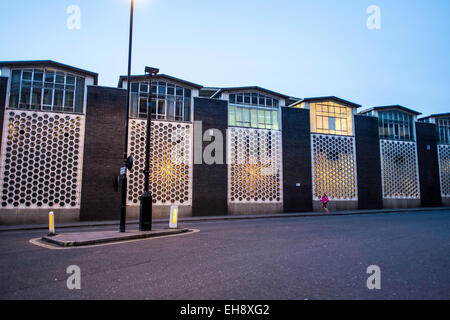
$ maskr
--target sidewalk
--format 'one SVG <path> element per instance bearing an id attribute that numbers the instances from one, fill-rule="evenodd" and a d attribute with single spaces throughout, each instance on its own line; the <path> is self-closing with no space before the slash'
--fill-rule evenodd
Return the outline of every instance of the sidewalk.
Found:
<path id="1" fill-rule="evenodd" d="M 418 208 L 396 209 L 361 210 L 332 212 L 328 214 L 321 212 L 282 213 L 274 214 L 244 215 L 216 216 L 179 218 L 179 223 L 188 222 L 217 221 L 218 220 L 234 220 L 257 219 L 284 218 L 307 217 L 330 216 L 356 215 L 369 214 L 395 213 L 412 212 L 435 211 L 449 211 L 450 207 L 434 207 L 430 208 Z M 76 228 L 87 227 L 119 226 L 119 220 L 114 220 L 112 221 L 96 221 L 76 222 L 56 224 L 56 229 Z M 48 230 L 48 224 L 40 224 L 38 225 L 26 225 L 0 226 L 0 232 L 30 230 Z M 165 219 L 154 219 L 153 224 L 169 224 L 169 218 Z M 140 222 L 137 220 L 127 221 L 127 225 L 136 225 Z"/>

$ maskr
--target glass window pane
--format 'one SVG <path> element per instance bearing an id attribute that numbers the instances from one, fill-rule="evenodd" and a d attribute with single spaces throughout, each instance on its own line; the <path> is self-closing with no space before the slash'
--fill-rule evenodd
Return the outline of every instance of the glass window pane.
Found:
<path id="1" fill-rule="evenodd" d="M 242 119 L 243 121 L 242 112 L 242 108 L 236 108 L 236 125 L 240 126 L 241 124 L 242 126 Z"/>
<path id="2" fill-rule="evenodd" d="M 278 111 L 273 111 L 273 129 L 275 130 L 279 130 L 279 126 Z"/>
<path id="3" fill-rule="evenodd" d="M 168 84 L 167 91 L 167 95 L 173 95 L 171 96 L 175 95 L 175 86 L 170 84 Z"/>
<path id="4" fill-rule="evenodd" d="M 35 70 L 34 73 L 33 81 L 38 82 L 43 82 L 43 71 L 41 70 Z"/>
<path id="5" fill-rule="evenodd" d="M 252 127 L 257 128 L 258 126 L 258 110 L 256 109 L 252 109 L 251 112 L 251 123 Z"/>
<path id="6" fill-rule="evenodd" d="M 62 90 L 55 90 L 54 95 L 54 110 L 57 111 L 62 111 L 63 101 L 63 97 L 64 91 Z"/>
<path id="7" fill-rule="evenodd" d="M 318 116 L 316 118 L 316 128 L 319 129 L 323 129 L 323 123 L 322 118 L 324 117 Z"/>
<path id="8" fill-rule="evenodd" d="M 180 101 L 176 101 L 175 114 L 175 120 L 179 120 L 179 121 L 183 120 L 183 103 Z"/>
<path id="9" fill-rule="evenodd" d="M 239 104 L 243 104 L 243 96 L 242 94 L 238 94 L 237 96 L 236 94 L 236 102 Z"/>
<path id="10" fill-rule="evenodd" d="M 176 87 L 176 95 L 182 97 L 183 95 L 183 88 L 179 87 Z"/>
<path id="11" fill-rule="evenodd" d="M 191 100 L 192 99 L 188 98 L 184 100 L 184 121 L 190 121 L 191 117 Z"/>
<path id="12" fill-rule="evenodd" d="M 72 75 L 67 74 L 69 75 L 67 75 L 66 84 L 71 85 L 75 85 L 75 81 L 76 77 Z"/>
<path id="13" fill-rule="evenodd" d="M 76 83 L 75 102 L 75 108 L 74 112 L 81 113 L 83 113 L 85 94 L 84 96 L 85 90 L 85 79 L 82 77 L 77 77 Z"/>
<path id="14" fill-rule="evenodd" d="M 56 72 L 56 76 L 55 81 L 57 84 L 64 84 L 65 78 L 65 74 L 61 72 Z"/>
<path id="15" fill-rule="evenodd" d="M 157 104 L 156 100 L 152 99 L 151 102 L 151 109 L 152 119 L 156 119 L 157 109 Z"/>
<path id="16" fill-rule="evenodd" d="M 166 111 L 166 105 L 165 100 L 158 100 L 158 119 L 165 119 Z"/>
<path id="17" fill-rule="evenodd" d="M 22 80 L 27 80 L 31 81 L 32 79 L 32 72 L 33 74 L 32 70 L 23 70 Z"/>
<path id="18" fill-rule="evenodd" d="M 258 94 L 256 93 L 252 93 L 252 97 L 251 104 L 254 105 L 258 105 Z"/>
<path id="19" fill-rule="evenodd" d="M 229 97 L 229 103 L 234 103 L 232 104 L 236 103 L 236 95 L 234 94 L 230 94 Z"/>
<path id="20" fill-rule="evenodd" d="M 265 106 L 265 96 L 261 95 L 259 97 L 259 105 L 264 106 Z"/>
<path id="21" fill-rule="evenodd" d="M 19 107 L 23 108 L 26 107 L 30 104 L 31 92 L 31 88 L 27 87 L 22 87 L 21 94 L 21 98 L 20 102 L 21 106 Z"/>
<path id="22" fill-rule="evenodd" d="M 264 110 L 258 110 L 258 128 L 265 128 L 265 115 Z"/>
<path id="23" fill-rule="evenodd" d="M 140 97 L 139 100 L 139 113 L 140 117 L 145 117 L 147 114 L 147 98 L 143 97 Z"/>
<path id="24" fill-rule="evenodd" d="M 53 83 L 54 82 L 54 78 L 55 74 L 53 71 L 46 71 L 45 74 L 45 82 Z"/>
<path id="25" fill-rule="evenodd" d="M 32 94 L 32 104 L 31 109 L 35 110 L 39 110 L 41 109 L 41 105 L 42 89 L 34 88 Z"/>
<path id="26" fill-rule="evenodd" d="M 19 95 L 20 87 L 21 71 L 19 70 L 13 70 L 12 73 L 11 79 L 10 96 L 9 107 L 14 108 L 18 108 L 19 104 Z"/>
<path id="27" fill-rule="evenodd" d="M 148 93 L 148 84 L 146 83 L 140 83 L 140 92 L 147 93 Z"/>
<path id="28" fill-rule="evenodd" d="M 235 126 L 236 121 L 235 116 L 235 107 L 233 106 L 229 106 L 228 113 L 228 122 L 230 126 Z"/>
<path id="29" fill-rule="evenodd" d="M 167 115 L 166 119 L 169 120 L 175 120 L 175 102 L 173 98 L 167 100 Z"/>
<path id="30" fill-rule="evenodd" d="M 191 95 L 191 89 L 185 88 L 184 91 L 184 96 L 185 98 L 189 97 L 190 99 Z"/>
<path id="31" fill-rule="evenodd" d="M 265 111 L 266 117 L 266 129 L 271 129 L 272 127 L 272 111 L 268 110 Z"/>
<path id="32" fill-rule="evenodd" d="M 244 113 L 244 117 L 243 119 L 245 128 L 246 127 L 250 127 L 250 109 L 246 108 L 244 110 L 243 108 Z"/>
<path id="33" fill-rule="evenodd" d="M 245 94 L 244 97 L 244 104 L 250 104 L 251 99 L 250 94 Z"/>
<path id="34" fill-rule="evenodd" d="M 65 96 L 65 107 L 68 108 L 72 108 L 73 111 L 74 97 L 74 92 L 72 91 L 66 91 Z"/>
<path id="35" fill-rule="evenodd" d="M 130 117 L 136 118 L 139 117 L 139 111 L 138 95 L 136 92 L 132 92 L 131 94 L 130 111 Z"/>
<path id="36" fill-rule="evenodd" d="M 330 117 L 328 119 L 328 129 L 331 130 L 336 130 L 336 118 Z"/>

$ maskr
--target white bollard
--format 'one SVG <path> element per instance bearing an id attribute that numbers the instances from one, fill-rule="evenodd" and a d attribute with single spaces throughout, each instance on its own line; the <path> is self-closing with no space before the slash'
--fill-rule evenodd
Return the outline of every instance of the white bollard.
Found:
<path id="1" fill-rule="evenodd" d="M 54 217 L 54 213 L 52 210 L 49 214 L 49 235 L 55 235 L 55 230 Z"/>
<path id="2" fill-rule="evenodd" d="M 170 219 L 169 228 L 174 229 L 178 228 L 177 227 L 178 221 L 178 206 L 171 206 L 170 215 Z"/>

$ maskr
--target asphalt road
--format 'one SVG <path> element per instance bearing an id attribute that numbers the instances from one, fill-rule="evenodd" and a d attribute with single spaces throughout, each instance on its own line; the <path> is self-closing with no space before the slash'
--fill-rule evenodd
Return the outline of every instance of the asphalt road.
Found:
<path id="1" fill-rule="evenodd" d="M 43 235 L 43 231 L 26 231 L 0 232 L 0 299 L 240 299 L 450 299 L 450 211 L 391 214 L 222 221 L 189 223 L 182 226 L 200 229 L 199 233 L 174 237 L 155 239 L 97 247 L 63 250 L 51 250 L 30 244 L 29 240 Z M 71 265 L 78 265 L 81 269 L 81 290 L 68 290 L 66 268 Z M 381 290 L 369 290 L 365 284 L 369 276 L 366 272 L 369 265 L 378 265 L 381 270 Z M 92 229 L 92 228 L 64 230 L 64 232 Z"/>

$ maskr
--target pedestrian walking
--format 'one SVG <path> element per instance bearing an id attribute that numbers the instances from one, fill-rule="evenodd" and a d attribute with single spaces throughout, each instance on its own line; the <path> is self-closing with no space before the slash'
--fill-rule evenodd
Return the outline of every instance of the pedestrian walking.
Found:
<path id="1" fill-rule="evenodd" d="M 328 212 L 329 214 L 329 211 L 327 207 L 327 204 L 329 200 L 326 194 L 324 194 L 321 200 L 323 204 L 323 207 L 327 214 Z"/>

